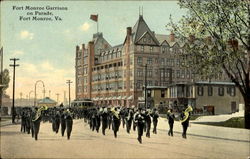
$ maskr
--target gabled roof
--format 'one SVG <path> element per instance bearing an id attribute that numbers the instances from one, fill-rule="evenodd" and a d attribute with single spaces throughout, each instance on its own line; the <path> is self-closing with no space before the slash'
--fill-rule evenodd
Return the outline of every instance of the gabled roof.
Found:
<path id="1" fill-rule="evenodd" d="M 43 103 L 49 104 L 53 104 L 57 103 L 57 102 L 53 100 L 48 97 L 46 97 L 38 101 L 39 104 L 45 104 Z"/>
<path id="2" fill-rule="evenodd" d="M 140 15 L 138 20 L 134 26 L 132 30 L 133 41 L 134 43 L 138 42 L 139 38 L 140 39 L 147 31 L 148 33 L 152 38 L 154 42 L 158 45 L 159 45 L 159 41 L 156 38 L 154 34 L 150 29 L 146 23 L 141 15 Z"/>

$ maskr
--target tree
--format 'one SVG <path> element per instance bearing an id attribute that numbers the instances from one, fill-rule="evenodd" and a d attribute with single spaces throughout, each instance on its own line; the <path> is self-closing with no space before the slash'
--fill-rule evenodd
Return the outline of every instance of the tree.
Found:
<path id="1" fill-rule="evenodd" d="M 228 77 L 239 89 L 244 99 L 245 107 L 245 128 L 250 129 L 250 54 L 250 0 L 179 0 L 180 7 L 187 10 L 187 14 L 177 23 L 174 23 L 170 16 L 171 21 L 167 26 L 182 40 L 189 43 L 188 47 L 184 47 L 184 54 L 187 58 L 189 66 L 194 68 L 198 74 L 206 77 L 211 78 L 218 74 L 225 73 Z"/>
<path id="2" fill-rule="evenodd" d="M 8 69 L 4 69 L 3 73 L 0 73 L 0 79 L 2 79 L 2 83 L 1 81 L 0 85 L 2 85 L 0 88 L 0 97 L 2 97 L 2 94 L 3 96 L 5 90 L 9 87 L 10 78 L 9 74 L 9 70 Z M 0 103 L 2 103 L 2 98 L 0 98 Z"/>

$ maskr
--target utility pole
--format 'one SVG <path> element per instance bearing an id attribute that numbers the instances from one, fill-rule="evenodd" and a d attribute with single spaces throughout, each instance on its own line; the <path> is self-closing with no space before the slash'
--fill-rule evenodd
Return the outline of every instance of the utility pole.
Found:
<path id="1" fill-rule="evenodd" d="M 51 93 L 51 90 L 49 90 L 49 98 L 52 98 L 50 97 Z"/>
<path id="2" fill-rule="evenodd" d="M 67 80 L 66 84 L 67 83 L 69 87 L 69 108 L 70 106 L 70 84 L 74 82 L 71 82 L 73 81 Z"/>
<path id="3" fill-rule="evenodd" d="M 9 60 L 14 62 L 14 64 L 11 64 L 8 66 L 13 67 L 13 92 L 12 107 L 12 123 L 15 123 L 15 115 L 16 117 L 15 110 L 15 68 L 19 66 L 19 64 L 16 64 L 16 61 L 20 60 L 17 58 L 12 58 Z"/>

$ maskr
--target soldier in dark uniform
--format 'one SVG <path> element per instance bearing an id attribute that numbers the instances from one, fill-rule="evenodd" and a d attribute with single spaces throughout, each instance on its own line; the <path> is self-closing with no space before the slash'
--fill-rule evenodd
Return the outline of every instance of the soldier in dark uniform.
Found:
<path id="1" fill-rule="evenodd" d="M 26 119 L 25 123 L 26 121 L 26 129 L 28 134 L 30 134 L 31 126 L 31 112 L 29 108 L 27 111 Z"/>
<path id="2" fill-rule="evenodd" d="M 157 111 L 155 107 L 152 114 L 153 122 L 153 127 L 154 125 L 153 132 L 155 134 L 157 134 L 157 127 L 159 115 L 158 111 Z"/>
<path id="3" fill-rule="evenodd" d="M 73 125 L 73 118 L 71 113 L 69 109 L 68 108 L 65 114 L 66 123 L 67 137 L 68 141 L 70 138 Z"/>
<path id="4" fill-rule="evenodd" d="M 38 139 L 38 135 L 40 127 L 40 123 L 42 119 L 42 111 L 46 110 L 48 108 L 44 107 L 42 107 L 38 109 L 36 107 L 35 110 L 36 114 L 32 121 L 33 125 L 33 129 L 35 138 L 36 141 Z"/>
<path id="5" fill-rule="evenodd" d="M 168 135 L 171 136 L 169 135 L 173 136 L 173 128 L 175 116 L 173 112 L 173 110 L 174 109 L 170 108 L 167 114 L 167 115 L 169 126 L 170 130 L 169 128 Z"/>
<path id="6" fill-rule="evenodd" d="M 60 126 L 60 113 L 57 109 L 55 116 L 55 132 L 58 133 Z"/>
<path id="7" fill-rule="evenodd" d="M 141 111 L 141 107 L 140 109 L 139 107 L 138 112 L 135 113 L 135 117 L 134 120 L 137 126 L 138 136 L 137 141 L 138 139 L 139 143 L 142 143 L 143 130 L 145 122 L 145 120 Z"/>
<path id="8" fill-rule="evenodd" d="M 143 127 L 146 127 L 146 137 L 150 138 L 150 133 L 151 123 L 151 119 L 149 110 L 146 110 L 145 113 L 144 118 L 145 116 L 145 126 Z"/>
<path id="9" fill-rule="evenodd" d="M 99 108 L 98 108 L 95 115 L 95 119 L 96 125 L 95 124 L 97 133 L 99 132 L 100 124 L 101 124 L 100 117 L 100 113 Z"/>
<path id="10" fill-rule="evenodd" d="M 102 123 L 102 134 L 105 135 L 105 131 L 108 126 L 108 112 L 107 108 L 103 108 L 101 115 Z"/>
<path id="11" fill-rule="evenodd" d="M 111 110 L 112 109 L 108 108 L 108 126 L 109 130 L 112 124 L 112 115 Z"/>
<path id="12" fill-rule="evenodd" d="M 95 118 L 97 113 L 96 109 L 93 109 L 91 115 L 91 125 L 92 131 L 94 131 L 96 127 L 96 119 Z"/>
<path id="13" fill-rule="evenodd" d="M 181 116 L 181 121 L 183 129 L 182 137 L 186 139 L 186 132 L 189 125 L 190 113 L 193 109 L 191 108 L 193 107 L 189 106 L 181 113 L 180 118 Z"/>
<path id="14" fill-rule="evenodd" d="M 21 132 L 24 132 L 25 134 L 26 130 L 26 112 L 25 114 L 24 109 L 21 115 Z"/>
<path id="15" fill-rule="evenodd" d="M 127 133 L 130 133 L 130 131 L 133 119 L 133 115 L 134 115 L 132 110 L 130 109 L 129 108 L 128 113 L 126 117 L 126 123 Z"/>
<path id="16" fill-rule="evenodd" d="M 114 133 L 114 137 L 117 138 L 117 132 L 119 131 L 120 121 L 120 116 L 117 108 L 115 108 L 111 110 L 112 114 L 112 119 L 113 123 L 112 121 L 112 126 Z"/>
<path id="17" fill-rule="evenodd" d="M 63 137 L 64 135 L 64 134 L 66 127 L 66 122 L 64 109 L 63 110 L 62 108 L 60 117 L 61 129 L 61 133 Z"/>

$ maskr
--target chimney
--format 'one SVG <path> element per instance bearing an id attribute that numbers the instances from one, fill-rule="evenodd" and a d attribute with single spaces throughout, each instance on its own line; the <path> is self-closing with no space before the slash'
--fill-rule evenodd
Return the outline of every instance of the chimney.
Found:
<path id="1" fill-rule="evenodd" d="M 82 50 L 86 49 L 85 48 L 85 44 L 82 44 Z"/>
<path id="2" fill-rule="evenodd" d="M 79 46 L 77 44 L 76 48 L 76 52 L 80 51 L 79 50 Z"/>
<path id="3" fill-rule="evenodd" d="M 169 40 L 171 41 L 169 42 L 174 42 L 175 40 L 175 35 L 172 30 L 169 38 L 171 38 Z"/>
<path id="4" fill-rule="evenodd" d="M 209 36 L 207 37 L 206 38 L 206 43 L 210 45 L 212 42 L 212 38 L 213 37 Z"/>
<path id="5" fill-rule="evenodd" d="M 228 41 L 228 45 L 232 48 L 236 50 L 238 49 L 238 40 L 234 38 L 233 39 L 229 39 Z"/>
<path id="6" fill-rule="evenodd" d="M 131 27 L 127 27 L 127 36 L 128 36 L 132 34 L 132 28 Z"/>

